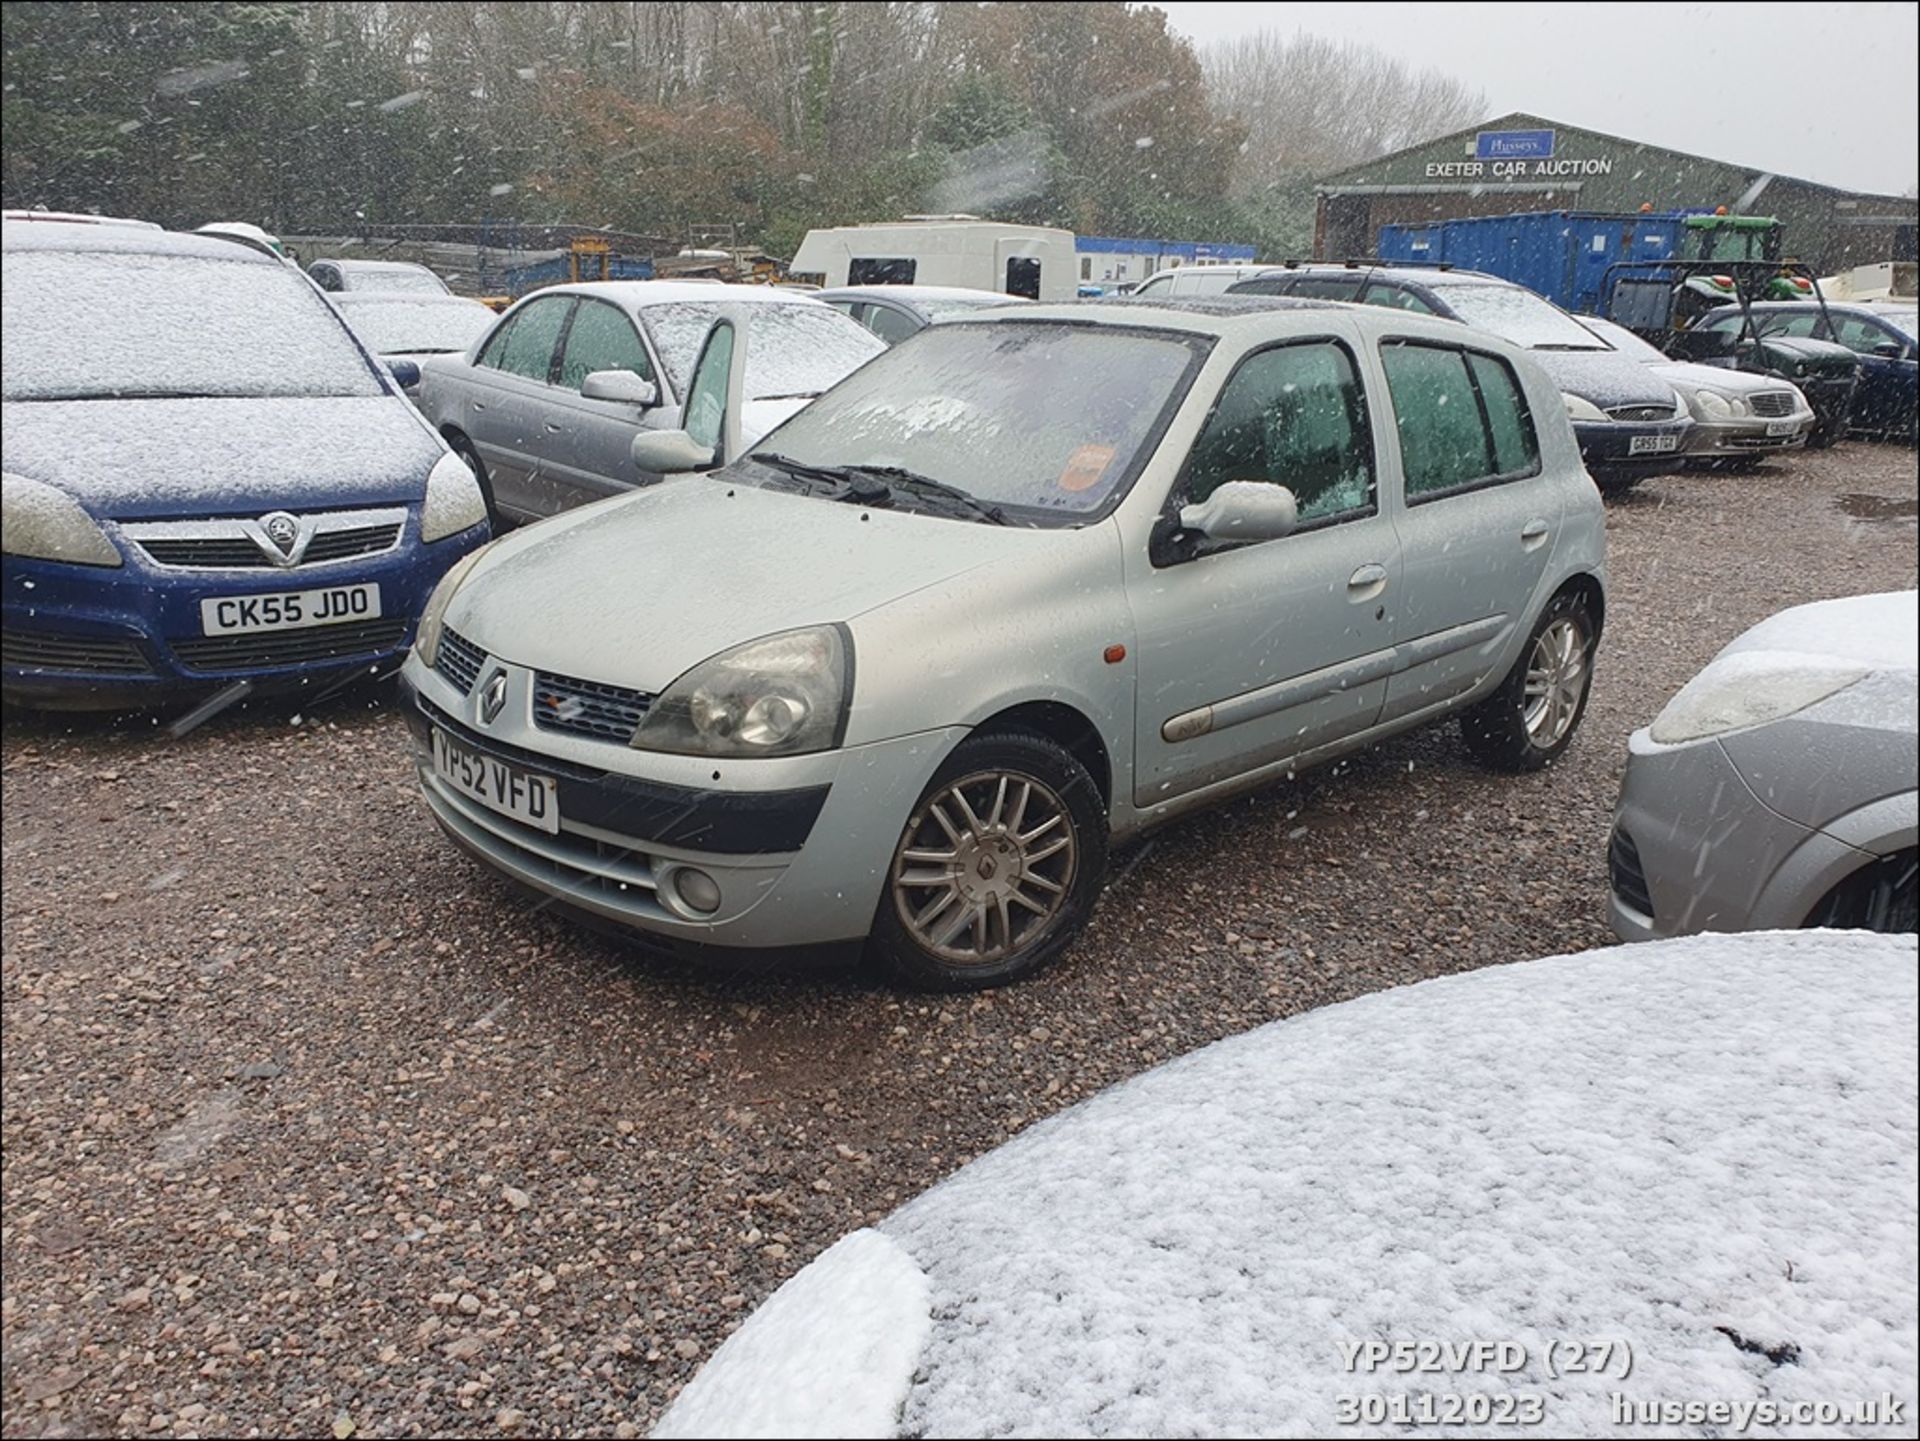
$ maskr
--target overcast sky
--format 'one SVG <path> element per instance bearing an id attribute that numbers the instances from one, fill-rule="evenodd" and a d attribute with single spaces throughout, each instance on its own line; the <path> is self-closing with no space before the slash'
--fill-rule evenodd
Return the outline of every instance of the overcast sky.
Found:
<path id="1" fill-rule="evenodd" d="M 1486 93 L 1490 116 L 1519 111 L 1733 163 L 1849 188 L 1903 195 L 1916 181 L 1920 106 L 1920 7 L 1910 3 L 1779 6 L 1768 4 L 1254 4 L 1207 0 L 1157 0 L 1173 27 L 1201 45 L 1267 28 L 1366 42 L 1414 65 L 1432 66 Z"/>

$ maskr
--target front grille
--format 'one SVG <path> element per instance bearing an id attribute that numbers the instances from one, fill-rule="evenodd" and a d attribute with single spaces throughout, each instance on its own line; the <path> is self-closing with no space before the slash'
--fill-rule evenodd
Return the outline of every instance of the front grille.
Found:
<path id="1" fill-rule="evenodd" d="M 443 627 L 435 661 L 435 669 L 464 695 L 470 694 L 486 658 L 485 652 L 450 628 Z"/>
<path id="2" fill-rule="evenodd" d="M 302 558 L 301 565 L 315 564 L 382 552 L 393 547 L 398 541 L 401 528 L 399 524 L 365 526 L 319 533 L 312 538 Z"/>
<path id="3" fill-rule="evenodd" d="M 405 618 L 390 618 L 296 630 L 175 640 L 169 643 L 181 665 L 191 670 L 213 672 L 306 664 L 392 650 L 402 644 L 408 623 Z"/>
<path id="4" fill-rule="evenodd" d="M 257 545 L 245 537 L 153 538 L 138 541 L 139 548 L 156 564 L 173 567 L 207 569 L 235 569 L 270 568 L 274 564 Z"/>
<path id="5" fill-rule="evenodd" d="M 1655 912 L 1637 848 L 1629 835 L 1622 829 L 1616 827 L 1610 840 L 1609 851 L 1610 882 L 1614 893 L 1625 905 L 1651 920 Z"/>
<path id="6" fill-rule="evenodd" d="M 79 636 L 8 628 L 0 632 L 0 664 L 10 667 L 70 672 L 134 675 L 152 673 L 147 660 L 134 642 L 128 639 Z"/>
<path id="7" fill-rule="evenodd" d="M 391 508 L 330 512 L 296 518 L 308 538 L 297 565 L 285 565 L 283 553 L 266 540 L 257 518 L 237 516 L 179 520 L 132 520 L 121 522 L 120 530 L 152 563 L 169 568 L 201 570 L 301 570 L 309 567 L 383 553 L 399 545 L 407 516 L 405 508 Z"/>
<path id="8" fill-rule="evenodd" d="M 1607 413 L 1613 420 L 1623 422 L 1646 422 L 1676 419 L 1673 407 L 1658 405 L 1628 405 L 1609 409 Z"/>
<path id="9" fill-rule="evenodd" d="M 533 718 L 537 728 L 626 745 L 649 707 L 652 697 L 631 689 L 540 672 L 535 675 Z"/>
<path id="10" fill-rule="evenodd" d="M 1763 391 L 1749 397 L 1749 408 L 1754 415 L 1769 418 L 1783 418 L 1793 414 L 1796 408 L 1794 393 L 1786 391 Z"/>

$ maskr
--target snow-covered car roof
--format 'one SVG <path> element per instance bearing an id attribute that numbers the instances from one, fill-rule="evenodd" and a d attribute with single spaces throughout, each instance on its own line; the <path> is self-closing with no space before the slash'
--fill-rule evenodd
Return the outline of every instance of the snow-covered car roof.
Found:
<path id="1" fill-rule="evenodd" d="M 653 1435 L 1406 1435 L 1388 1414 L 1342 1424 L 1342 1397 L 1379 1396 L 1383 1405 L 1529 1408 L 1555 1436 L 1620 1435 L 1616 1404 L 1810 1402 L 1883 1395 L 1916 1406 L 1916 938 L 1802 931 L 1684 938 L 1493 968 L 1390 990 L 1264 1026 L 1125 1082 L 983 1156 L 870 1230 L 847 1237 L 778 1290 L 682 1392 Z M 1466 1345 L 1465 1363 L 1413 1372 L 1393 1368 L 1392 1342 L 1438 1347 Z M 1729 1435 L 1704 1423 L 1661 1434 Z"/>
<path id="2" fill-rule="evenodd" d="M 850 285 L 824 289 L 814 293 L 816 298 L 827 300 L 843 298 L 894 300 L 909 304 L 926 301 L 947 301 L 982 305 L 1024 305 L 1032 303 L 1028 298 L 968 287 L 921 285 Z"/>
<path id="3" fill-rule="evenodd" d="M 10 217 L 0 222 L 0 245 L 10 251 L 45 250 L 107 252 L 130 254 L 174 255 L 226 260 L 246 264 L 281 264 L 268 253 L 209 235 L 178 232 L 132 224 L 50 224 Z"/>

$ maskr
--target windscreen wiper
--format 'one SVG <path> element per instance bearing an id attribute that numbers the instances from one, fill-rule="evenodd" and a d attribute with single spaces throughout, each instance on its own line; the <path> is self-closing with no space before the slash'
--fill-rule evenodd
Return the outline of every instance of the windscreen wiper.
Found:
<path id="1" fill-rule="evenodd" d="M 775 452 L 754 452 L 747 459 L 802 479 L 833 487 L 830 498 L 878 508 L 888 508 L 900 498 L 960 509 L 975 519 L 1000 526 L 1012 523 L 1000 507 L 979 500 L 968 492 L 899 467 L 857 464 L 841 466 L 813 465 Z"/>

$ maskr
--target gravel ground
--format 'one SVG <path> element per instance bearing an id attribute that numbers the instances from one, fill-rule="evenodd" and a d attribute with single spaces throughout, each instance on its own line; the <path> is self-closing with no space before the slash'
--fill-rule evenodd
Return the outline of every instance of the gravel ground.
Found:
<path id="1" fill-rule="evenodd" d="M 381 694 L 342 698 L 295 719 L 285 705 L 222 719 L 173 742 L 147 723 L 7 721 L 4 754 L 4 1429 L 8 1435 L 639 1434 L 748 1310 L 821 1249 L 1043 1116 L 1155 1063 L 1274 1018 L 1430 975 L 1605 944 L 1603 847 L 1628 735 L 1730 637 L 1785 604 L 1916 584 L 1915 453 L 1855 444 L 1742 476 L 1655 480 L 1609 509 L 1613 593 L 1593 699 L 1580 739 L 1551 773 L 1513 780 L 1474 770 L 1451 728 L 1404 739 L 1338 768 L 1175 826 L 1117 858 L 1091 930 L 1061 965 L 1029 985 L 977 998 L 925 1001 L 843 973 L 750 979 L 663 965 L 537 911 L 443 841 L 416 800 L 401 721 Z"/>

